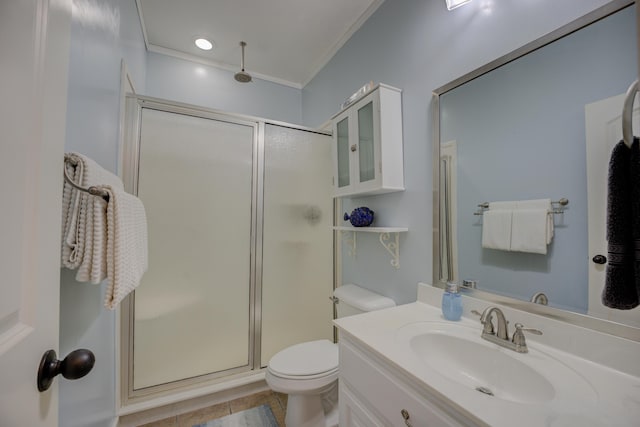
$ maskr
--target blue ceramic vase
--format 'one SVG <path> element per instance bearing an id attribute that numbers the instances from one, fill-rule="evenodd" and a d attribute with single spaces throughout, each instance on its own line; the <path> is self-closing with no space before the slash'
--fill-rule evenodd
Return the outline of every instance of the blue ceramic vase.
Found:
<path id="1" fill-rule="evenodd" d="M 358 207 L 352 211 L 350 217 L 346 212 L 343 216 L 345 221 L 349 220 L 354 227 L 363 227 L 370 226 L 374 219 L 374 211 L 373 211 L 366 207 Z"/>

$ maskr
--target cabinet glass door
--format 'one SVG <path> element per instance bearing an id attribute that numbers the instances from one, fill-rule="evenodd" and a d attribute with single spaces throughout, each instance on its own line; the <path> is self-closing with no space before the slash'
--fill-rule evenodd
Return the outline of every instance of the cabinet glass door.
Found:
<path id="1" fill-rule="evenodd" d="M 359 178 L 359 182 L 365 182 L 375 179 L 374 133 L 373 106 L 373 100 L 358 110 L 358 124 Z"/>
<path id="2" fill-rule="evenodd" d="M 338 175 L 338 188 L 349 186 L 350 182 L 349 149 L 349 128 L 348 117 L 346 117 L 337 124 L 337 153 Z"/>

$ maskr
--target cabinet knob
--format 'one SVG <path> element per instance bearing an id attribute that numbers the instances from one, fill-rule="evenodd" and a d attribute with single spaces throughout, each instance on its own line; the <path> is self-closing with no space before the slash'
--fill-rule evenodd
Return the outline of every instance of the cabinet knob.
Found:
<path id="1" fill-rule="evenodd" d="M 354 144 L 350 146 L 350 149 L 353 153 L 354 152 L 357 150 L 357 146 L 358 145 Z"/>
<path id="2" fill-rule="evenodd" d="M 407 427 L 412 427 L 412 425 L 409 419 L 410 419 L 410 416 L 407 410 L 406 409 L 402 409 L 401 412 L 401 414 Z"/>

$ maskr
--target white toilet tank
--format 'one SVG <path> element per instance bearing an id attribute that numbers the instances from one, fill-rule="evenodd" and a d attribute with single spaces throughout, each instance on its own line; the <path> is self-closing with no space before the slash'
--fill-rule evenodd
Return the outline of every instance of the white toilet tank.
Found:
<path id="1" fill-rule="evenodd" d="M 390 298 L 378 294 L 353 284 L 346 284 L 334 290 L 334 297 L 337 298 L 336 305 L 338 318 L 359 314 L 366 312 L 378 310 L 395 306 L 395 302 Z"/>

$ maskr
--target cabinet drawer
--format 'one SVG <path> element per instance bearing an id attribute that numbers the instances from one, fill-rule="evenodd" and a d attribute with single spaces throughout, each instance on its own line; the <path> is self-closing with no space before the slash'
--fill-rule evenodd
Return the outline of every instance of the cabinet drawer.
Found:
<path id="1" fill-rule="evenodd" d="M 409 416 L 409 421 L 413 427 L 438 426 L 436 427 L 470 425 L 466 423 L 462 424 L 424 398 L 416 396 L 417 392 L 409 386 L 390 374 L 387 370 L 371 360 L 346 340 L 341 340 L 340 345 L 340 382 L 349 389 L 353 390 L 377 416 L 385 418 L 385 425 L 392 426 L 407 426 L 401 412 L 405 410 Z"/>
<path id="2" fill-rule="evenodd" d="M 340 427 L 386 427 L 384 423 L 374 417 L 371 411 L 367 408 L 365 404 L 360 401 L 349 388 L 346 384 L 341 383 L 339 387 L 340 397 L 340 419 L 339 423 Z"/>

